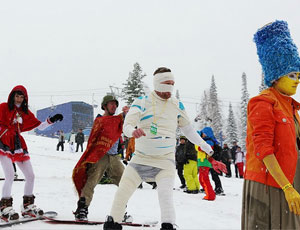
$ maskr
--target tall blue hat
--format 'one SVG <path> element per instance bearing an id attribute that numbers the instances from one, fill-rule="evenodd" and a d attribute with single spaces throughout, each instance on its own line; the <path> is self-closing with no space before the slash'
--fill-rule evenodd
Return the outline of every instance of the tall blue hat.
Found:
<path id="1" fill-rule="evenodd" d="M 254 36 L 254 41 L 257 47 L 257 52 L 264 74 L 265 84 L 270 87 L 274 81 L 278 79 L 282 76 L 286 75 L 291 72 L 300 72 L 300 60 L 296 45 L 292 41 L 290 33 L 287 22 L 278 20 L 274 22 L 269 24 L 258 30 Z"/>

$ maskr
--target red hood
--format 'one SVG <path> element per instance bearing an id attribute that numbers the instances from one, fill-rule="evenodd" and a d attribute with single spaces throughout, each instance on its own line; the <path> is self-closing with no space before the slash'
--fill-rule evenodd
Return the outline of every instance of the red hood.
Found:
<path id="1" fill-rule="evenodd" d="M 17 91 L 21 91 L 24 95 L 26 101 L 28 104 L 28 96 L 27 91 L 25 87 L 21 85 L 17 85 L 19 86 L 15 86 L 10 93 L 8 97 L 8 101 L 13 92 Z"/>

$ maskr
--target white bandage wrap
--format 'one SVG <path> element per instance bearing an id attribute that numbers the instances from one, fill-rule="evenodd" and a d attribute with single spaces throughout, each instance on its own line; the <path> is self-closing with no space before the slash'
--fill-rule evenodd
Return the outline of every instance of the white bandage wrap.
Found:
<path id="1" fill-rule="evenodd" d="M 47 118 L 46 121 L 42 122 L 37 128 L 37 129 L 42 130 L 46 129 L 47 128 L 53 124 L 48 122 L 50 122 Z"/>
<path id="2" fill-rule="evenodd" d="M 210 145 L 205 142 L 196 131 L 191 124 L 186 126 L 185 126 L 181 128 L 181 129 L 183 133 L 189 141 L 190 141 L 194 144 L 200 146 L 200 148 L 210 156 L 212 156 L 213 152 L 213 151 Z"/>
<path id="3" fill-rule="evenodd" d="M 153 82 L 154 86 L 154 90 L 160 92 L 168 92 L 172 93 L 175 86 L 167 84 L 162 84 L 162 82 L 170 80 L 174 81 L 175 80 L 173 74 L 170 72 L 166 72 L 162 73 L 159 73 L 154 75 Z"/>

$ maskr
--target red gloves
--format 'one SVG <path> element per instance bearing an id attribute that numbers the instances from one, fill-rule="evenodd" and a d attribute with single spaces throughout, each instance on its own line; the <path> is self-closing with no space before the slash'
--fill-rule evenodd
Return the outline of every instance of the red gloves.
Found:
<path id="1" fill-rule="evenodd" d="M 209 158 L 208 159 L 210 163 L 211 163 L 213 168 L 217 173 L 221 173 L 221 171 L 226 174 L 227 172 L 227 170 L 226 165 L 221 162 L 215 160 L 211 157 Z"/>

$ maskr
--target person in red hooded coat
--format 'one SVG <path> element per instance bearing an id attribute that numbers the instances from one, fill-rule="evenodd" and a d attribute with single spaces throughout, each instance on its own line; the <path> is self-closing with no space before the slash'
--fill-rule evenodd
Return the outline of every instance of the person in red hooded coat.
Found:
<path id="1" fill-rule="evenodd" d="M 25 177 L 25 186 L 23 200 L 23 204 L 21 210 L 23 216 L 32 216 L 43 215 L 43 211 L 34 205 L 34 200 L 35 196 L 33 195 L 34 175 L 28 152 L 27 146 L 24 139 L 21 134 L 23 132 L 29 131 L 35 128 L 42 130 L 48 127 L 52 124 L 63 119 L 63 114 L 57 114 L 47 119 L 43 122 L 39 121 L 28 108 L 28 96 L 26 88 L 24 86 L 18 85 L 12 89 L 9 95 L 7 103 L 0 103 L 0 160 L 5 176 L 5 181 L 2 188 L 2 197 L 0 203 L 0 218 L 6 220 L 14 220 L 19 218 L 18 214 L 12 207 L 12 201 L 11 192 L 14 179 L 14 169 L 12 163 L 16 163 L 23 173 Z"/>

